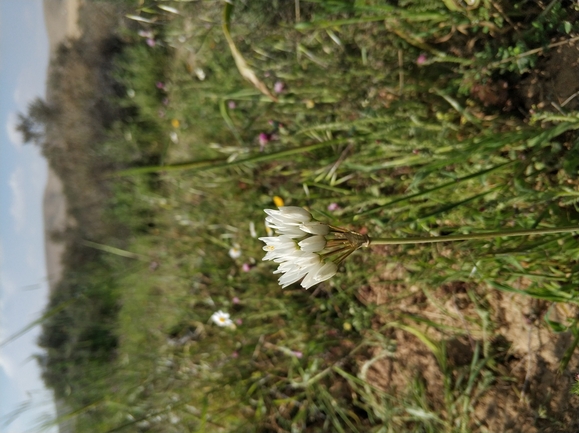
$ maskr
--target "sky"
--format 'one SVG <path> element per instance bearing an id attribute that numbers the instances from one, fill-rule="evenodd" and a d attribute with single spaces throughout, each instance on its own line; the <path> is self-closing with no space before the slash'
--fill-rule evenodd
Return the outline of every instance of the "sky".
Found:
<path id="1" fill-rule="evenodd" d="M 39 318 L 48 300 L 48 286 L 46 276 L 42 207 L 42 201 L 47 175 L 47 165 L 36 146 L 23 143 L 15 128 L 18 113 L 26 112 L 28 104 L 36 97 L 44 98 L 49 49 L 42 9 L 42 0 L 0 0 L 0 344 L 35 320 Z M 52 394 L 44 388 L 36 362 L 31 356 L 42 352 L 36 343 L 40 330 L 38 326 L 31 331 L 0 347 L 0 433 L 21 433 L 38 431 L 39 422 L 55 416 Z M 28 408 L 11 423 L 6 426 L 7 415 L 24 405 Z M 58 431 L 54 428 L 48 432 Z"/>

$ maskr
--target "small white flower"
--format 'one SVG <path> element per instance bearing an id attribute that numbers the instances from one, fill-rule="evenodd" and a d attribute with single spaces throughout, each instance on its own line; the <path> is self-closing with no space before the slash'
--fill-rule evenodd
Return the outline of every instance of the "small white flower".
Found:
<path id="1" fill-rule="evenodd" d="M 320 252 L 324 249 L 326 245 L 326 241 L 325 237 L 320 235 L 311 236 L 299 242 L 298 244 L 302 251 L 309 252 L 314 252 L 312 253 Z"/>
<path id="2" fill-rule="evenodd" d="M 281 220 L 285 220 L 297 222 L 306 222 L 312 220 L 311 214 L 303 208 L 295 206 L 282 206 L 278 210 L 264 209 L 265 213 L 272 217 L 278 218 Z"/>
<path id="3" fill-rule="evenodd" d="M 206 77 L 206 74 L 203 69 L 198 67 L 194 71 L 195 74 L 200 81 L 204 81 Z"/>
<path id="4" fill-rule="evenodd" d="M 285 260 L 284 258 L 289 254 L 300 250 L 296 243 L 290 236 L 286 235 L 280 235 L 282 236 L 262 237 L 258 239 L 267 244 L 262 249 L 267 253 L 263 260 L 271 260 L 275 261 L 280 258 Z"/>
<path id="5" fill-rule="evenodd" d="M 241 250 L 239 245 L 237 244 L 236 244 L 230 248 L 228 252 L 229 256 L 233 259 L 238 259 L 240 256 L 241 258 Z"/>
<path id="6" fill-rule="evenodd" d="M 304 231 L 300 229 L 300 226 L 311 221 L 311 214 L 303 208 L 291 206 L 284 206 L 277 210 L 266 209 L 265 211 L 268 215 L 266 218 L 266 225 L 276 230 L 278 234 L 285 235 L 295 238 L 299 238 L 304 236 Z"/>
<path id="7" fill-rule="evenodd" d="M 211 320 L 217 325 L 223 327 L 233 327 L 234 325 L 231 319 L 230 318 L 230 314 L 220 310 L 216 312 L 211 316 Z"/>
<path id="8" fill-rule="evenodd" d="M 299 226 L 300 230 L 306 233 L 324 236 L 328 234 L 330 230 L 328 225 L 320 222 L 307 222 Z"/>
<path id="9" fill-rule="evenodd" d="M 279 280 L 279 284 L 284 288 L 291 284 L 295 283 L 303 278 L 301 285 L 306 289 L 317 283 L 316 282 L 309 284 L 310 279 L 319 272 L 319 271 L 323 266 L 320 256 L 313 253 L 305 253 L 300 257 L 298 257 L 293 260 L 282 263 L 274 273 L 283 273 Z"/>

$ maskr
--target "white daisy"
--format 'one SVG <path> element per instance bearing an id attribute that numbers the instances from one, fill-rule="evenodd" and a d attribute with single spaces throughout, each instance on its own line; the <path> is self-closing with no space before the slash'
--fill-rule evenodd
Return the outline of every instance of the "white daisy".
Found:
<path id="1" fill-rule="evenodd" d="M 216 325 L 223 327 L 233 327 L 234 325 L 231 319 L 230 318 L 230 314 L 220 310 L 212 314 L 211 319 Z"/>
<path id="2" fill-rule="evenodd" d="M 238 259 L 240 256 L 241 258 L 241 250 L 239 245 L 237 244 L 236 244 L 230 248 L 228 252 L 229 256 L 233 259 Z"/>

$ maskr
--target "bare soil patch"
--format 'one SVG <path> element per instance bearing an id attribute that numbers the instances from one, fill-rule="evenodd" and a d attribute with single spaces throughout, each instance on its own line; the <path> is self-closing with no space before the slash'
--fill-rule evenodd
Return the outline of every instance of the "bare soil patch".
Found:
<path id="1" fill-rule="evenodd" d="M 395 352 L 385 356 L 382 348 L 375 348 L 357 359 L 359 367 L 373 360 L 366 376 L 368 382 L 388 393 L 400 395 L 408 391 L 417 378 L 424 384 L 431 409 L 445 419 L 447 405 L 444 400 L 444 373 L 439 361 L 424 342 L 407 330 L 387 325 L 395 321 L 412 327 L 425 335 L 433 342 L 439 342 L 446 350 L 447 372 L 451 370 L 453 382 L 457 380 L 459 372 L 469 371 L 476 345 L 488 348 L 487 356 L 493 359 L 487 365 L 494 376 L 489 385 L 472 394 L 470 427 L 473 431 L 538 433 L 543 432 L 576 432 L 579 428 L 579 399 L 568 392 L 579 367 L 579 354 L 575 353 L 564 371 L 558 372 L 565 351 L 572 343 L 573 338 L 570 332 L 554 333 L 543 320 L 548 310 L 550 320 L 563 322 L 577 314 L 577 309 L 568 305 L 554 305 L 519 294 L 504 293 L 472 282 L 457 282 L 434 289 L 411 287 L 404 283 L 406 271 L 402 265 L 390 262 L 376 272 L 376 277 L 359 291 L 359 298 L 365 305 L 376 304 L 380 312 L 374 320 L 373 329 L 378 330 L 394 342 Z M 528 282 L 521 278 L 518 289 L 524 290 Z M 386 247 L 376 252 L 391 256 Z"/>
<path id="2" fill-rule="evenodd" d="M 570 44 L 564 44 L 549 51 L 539 60 L 537 68 L 530 72 L 520 83 L 518 90 L 522 104 L 528 110 L 577 110 L 579 106 L 579 99 L 576 95 L 579 91 L 579 44 L 575 42 Z"/>

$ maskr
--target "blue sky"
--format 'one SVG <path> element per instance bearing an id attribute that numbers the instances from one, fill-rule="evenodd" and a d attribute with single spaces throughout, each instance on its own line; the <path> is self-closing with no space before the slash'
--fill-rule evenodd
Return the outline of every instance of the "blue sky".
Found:
<path id="1" fill-rule="evenodd" d="M 0 0 L 0 343 L 39 317 L 47 302 L 48 288 L 46 281 L 42 208 L 42 200 L 47 174 L 47 166 L 38 149 L 31 145 L 23 145 L 19 136 L 14 129 L 18 112 L 25 112 L 29 102 L 38 96 L 44 98 L 49 49 L 42 9 L 42 0 Z M 0 433 L 20 433 L 37 430 L 38 423 L 43 416 L 54 417 L 54 407 L 50 393 L 44 389 L 39 370 L 31 355 L 41 352 L 35 343 L 40 331 L 38 327 L 0 348 Z M 7 427 L 3 418 L 24 403 L 30 407 Z"/>

